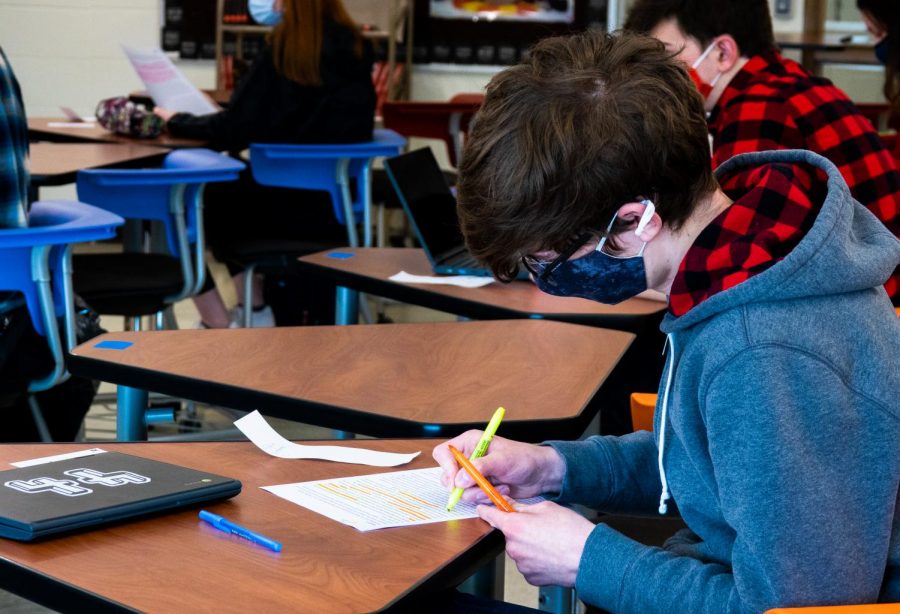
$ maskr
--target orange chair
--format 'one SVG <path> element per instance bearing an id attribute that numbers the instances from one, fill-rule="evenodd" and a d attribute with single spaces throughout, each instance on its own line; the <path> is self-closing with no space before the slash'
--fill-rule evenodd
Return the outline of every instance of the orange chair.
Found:
<path id="1" fill-rule="evenodd" d="M 653 431 L 653 419 L 658 395 L 654 393 L 632 393 L 630 397 L 630 403 L 633 431 L 642 430 Z"/>
<path id="2" fill-rule="evenodd" d="M 876 604 L 860 605 L 838 606 L 821 606 L 790 608 L 777 608 L 768 610 L 765 614 L 900 614 L 900 603 L 894 604 Z"/>

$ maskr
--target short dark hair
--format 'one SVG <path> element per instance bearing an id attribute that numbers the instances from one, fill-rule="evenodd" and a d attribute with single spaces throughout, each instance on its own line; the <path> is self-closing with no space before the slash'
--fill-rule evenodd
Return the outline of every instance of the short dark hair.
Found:
<path id="1" fill-rule="evenodd" d="M 627 16 L 624 29 L 646 34 L 663 21 L 674 17 L 684 33 L 695 38 L 706 48 L 716 36 L 727 34 L 733 37 L 739 46 L 742 55 L 750 57 L 778 50 L 773 33 L 772 23 L 767 0 L 637 0 Z"/>
<path id="2" fill-rule="evenodd" d="M 889 39 L 888 52 L 885 69 L 884 95 L 891 104 L 894 112 L 900 114 L 900 4 L 895 0 L 857 0 L 857 6 L 859 10 L 868 12 L 885 30 Z"/>
<path id="3" fill-rule="evenodd" d="M 668 226 L 676 230 L 690 216 L 699 200 L 715 190 L 703 101 L 684 68 L 657 40 L 642 35 L 589 33 L 545 39 L 533 47 L 527 60 L 496 75 L 488 85 L 485 100 L 473 123 L 461 162 L 458 187 L 458 215 L 469 250 L 503 282 L 514 278 L 521 256 L 542 250 L 561 251 L 578 234 L 589 230 L 601 235 L 620 206 L 642 196 L 654 199 L 659 214 Z"/>

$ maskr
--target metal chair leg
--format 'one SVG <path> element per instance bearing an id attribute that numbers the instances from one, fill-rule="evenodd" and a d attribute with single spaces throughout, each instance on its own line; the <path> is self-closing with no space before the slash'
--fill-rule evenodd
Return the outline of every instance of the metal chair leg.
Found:
<path id="1" fill-rule="evenodd" d="M 34 394 L 28 394 L 28 404 L 40 438 L 41 442 L 51 442 L 53 441 L 39 404 Z"/>
<path id="2" fill-rule="evenodd" d="M 256 265 L 251 265 L 245 269 L 244 288 L 244 298 L 243 321 L 243 328 L 252 328 L 253 296 L 253 281 Z"/>

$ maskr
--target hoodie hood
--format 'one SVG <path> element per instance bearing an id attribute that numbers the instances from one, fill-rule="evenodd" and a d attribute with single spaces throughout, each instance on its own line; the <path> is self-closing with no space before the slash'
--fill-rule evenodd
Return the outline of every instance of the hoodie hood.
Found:
<path id="1" fill-rule="evenodd" d="M 812 227 L 788 255 L 766 270 L 735 286 L 709 297 L 678 318 L 667 313 L 661 328 L 665 333 L 677 332 L 732 308 L 748 303 L 780 301 L 858 291 L 883 285 L 900 262 L 900 243 L 880 221 L 852 197 L 838 169 L 823 156 L 804 150 L 783 150 L 736 155 L 716 170 L 719 179 L 746 168 L 775 163 L 805 165 L 826 178 L 826 191 L 824 200 Z"/>

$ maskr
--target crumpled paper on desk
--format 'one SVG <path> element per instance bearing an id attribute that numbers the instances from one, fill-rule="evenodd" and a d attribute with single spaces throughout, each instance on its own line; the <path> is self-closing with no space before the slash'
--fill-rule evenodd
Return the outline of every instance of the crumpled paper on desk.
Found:
<path id="1" fill-rule="evenodd" d="M 485 286 L 495 281 L 492 277 L 482 276 L 461 275 L 439 276 L 426 276 L 410 274 L 404 271 L 402 271 L 388 278 L 392 281 L 404 283 L 412 283 L 450 285 L 468 288 L 477 288 Z"/>

